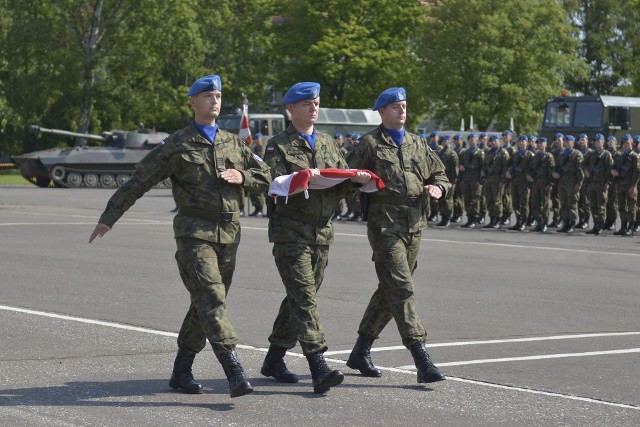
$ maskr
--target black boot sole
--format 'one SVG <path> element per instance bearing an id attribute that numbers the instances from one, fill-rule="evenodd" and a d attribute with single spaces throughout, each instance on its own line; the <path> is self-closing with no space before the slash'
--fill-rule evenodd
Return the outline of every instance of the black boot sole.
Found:
<path id="1" fill-rule="evenodd" d="M 177 390 L 180 390 L 187 394 L 202 394 L 203 392 L 202 386 L 189 388 L 180 386 L 176 381 L 172 379 L 169 383 L 170 388 Z"/>
<path id="2" fill-rule="evenodd" d="M 327 377 L 322 384 L 314 384 L 314 393 L 323 393 L 327 392 L 330 388 L 338 385 L 342 383 L 344 379 L 344 375 L 339 371 L 332 371 Z"/>
<path id="3" fill-rule="evenodd" d="M 362 376 L 367 377 L 381 377 L 382 373 L 378 370 L 372 370 L 370 371 L 361 369 L 359 365 L 355 362 L 347 361 L 346 365 L 350 368 L 356 370 L 360 372 Z"/>
<path id="4" fill-rule="evenodd" d="M 231 398 L 243 396 L 251 393 L 254 391 L 250 384 L 247 383 L 244 387 L 239 389 L 233 390 L 229 393 Z"/>
<path id="5" fill-rule="evenodd" d="M 273 377 L 277 382 L 286 383 L 298 383 L 299 379 L 296 375 L 292 373 L 290 377 L 289 376 L 285 377 L 279 376 L 274 375 L 270 369 L 264 366 L 263 365 L 260 372 L 263 376 L 268 377 Z"/>
<path id="6" fill-rule="evenodd" d="M 444 376 L 436 376 L 438 377 L 426 378 L 427 379 L 419 377 L 418 376 L 417 383 L 421 384 L 422 383 L 431 383 L 438 382 L 446 380 L 446 377 Z"/>

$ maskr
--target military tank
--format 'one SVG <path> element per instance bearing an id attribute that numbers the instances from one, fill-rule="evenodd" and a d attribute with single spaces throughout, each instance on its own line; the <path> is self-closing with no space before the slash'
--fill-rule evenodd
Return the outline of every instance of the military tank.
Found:
<path id="1" fill-rule="evenodd" d="M 152 149 L 168 136 L 167 133 L 148 131 L 134 131 L 114 130 L 98 135 L 72 132 L 64 130 L 43 128 L 32 124 L 28 129 L 34 133 L 40 133 L 98 141 L 102 141 L 105 145 L 100 147 L 88 146 L 78 146 L 66 148 L 56 148 L 32 152 L 11 157 L 23 177 L 39 187 L 48 187 L 52 184 L 57 187 L 80 188 L 113 188 L 121 186 L 128 181 L 135 169 L 135 165 Z M 166 187 L 171 187 L 171 179 L 166 179 L 160 185 Z"/>

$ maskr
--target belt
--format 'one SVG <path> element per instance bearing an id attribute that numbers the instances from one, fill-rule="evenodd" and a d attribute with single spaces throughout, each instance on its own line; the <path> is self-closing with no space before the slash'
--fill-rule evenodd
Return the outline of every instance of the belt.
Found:
<path id="1" fill-rule="evenodd" d="M 179 209 L 179 213 L 191 217 L 205 220 L 209 220 L 213 222 L 230 222 L 239 220 L 240 216 L 240 212 L 222 212 L 202 209 L 190 207 L 182 207 L 182 205 Z"/>
<path id="2" fill-rule="evenodd" d="M 326 227 L 330 222 L 332 218 L 330 217 L 309 217 L 309 216 L 296 211 L 288 210 L 286 208 L 282 208 L 281 205 L 276 205 L 275 213 L 280 214 L 287 217 L 315 227 L 322 228 Z"/>
<path id="3" fill-rule="evenodd" d="M 389 196 L 371 195 L 370 198 L 369 203 L 374 204 L 382 204 L 403 205 L 411 207 L 417 207 L 421 203 L 424 196 L 424 193 L 419 196 L 415 197 L 399 196 Z"/>

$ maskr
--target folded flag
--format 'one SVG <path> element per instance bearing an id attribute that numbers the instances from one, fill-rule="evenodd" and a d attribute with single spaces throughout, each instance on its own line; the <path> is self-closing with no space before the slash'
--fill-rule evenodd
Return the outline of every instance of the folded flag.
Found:
<path id="1" fill-rule="evenodd" d="M 327 168 L 329 169 L 320 169 L 320 175 L 310 182 L 311 174 L 311 170 L 305 170 L 286 175 L 279 176 L 272 181 L 268 193 L 272 197 L 282 196 L 287 197 L 304 191 L 306 199 L 308 197 L 307 189 L 324 189 L 332 187 L 346 180 L 356 176 L 357 172 L 366 172 L 371 175 L 371 179 L 359 189 L 364 192 L 374 192 L 384 188 L 384 184 L 378 176 L 367 170 Z"/>

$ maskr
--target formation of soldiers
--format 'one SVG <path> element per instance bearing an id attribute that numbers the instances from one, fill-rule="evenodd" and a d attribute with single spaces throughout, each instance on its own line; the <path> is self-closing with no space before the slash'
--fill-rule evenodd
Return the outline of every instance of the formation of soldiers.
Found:
<path id="1" fill-rule="evenodd" d="M 435 149 L 446 168 L 446 173 L 450 181 L 455 183 L 455 189 L 437 204 L 431 203 L 429 221 L 434 222 L 440 219 L 436 226 L 449 227 L 451 223 L 462 223 L 464 213 L 467 221 L 461 224 L 461 228 L 478 228 L 499 229 L 509 224 L 508 230 L 519 231 L 527 230 L 545 233 L 550 227 L 564 233 L 572 233 L 577 229 L 589 229 L 586 234 L 599 235 L 606 230 L 614 230 L 619 216 L 621 227 L 613 235 L 630 236 L 640 230 L 640 206 L 637 201 L 640 188 L 640 136 L 623 135 L 620 149 L 614 135 L 606 138 L 601 134 L 596 134 L 591 142 L 587 134 L 580 134 L 577 139 L 572 135 L 557 133 L 551 144 L 543 137 L 520 135 L 517 139 L 509 129 L 501 134 L 474 133 L 468 134 L 465 148 L 462 134 L 440 136 L 437 131 L 428 136 L 430 146 Z"/>

